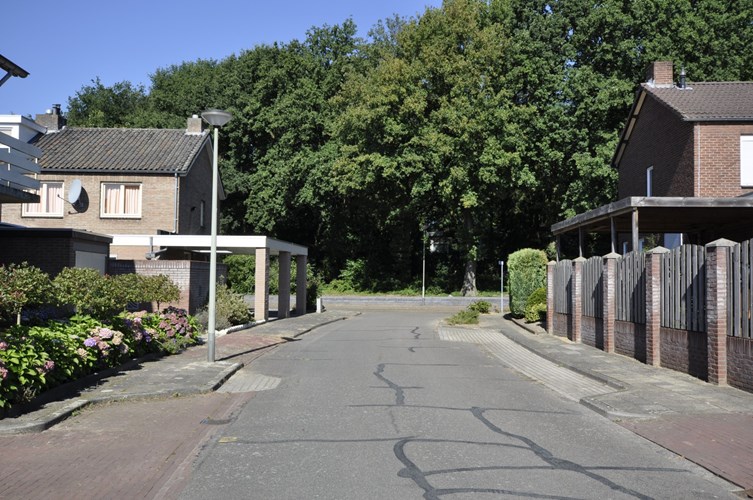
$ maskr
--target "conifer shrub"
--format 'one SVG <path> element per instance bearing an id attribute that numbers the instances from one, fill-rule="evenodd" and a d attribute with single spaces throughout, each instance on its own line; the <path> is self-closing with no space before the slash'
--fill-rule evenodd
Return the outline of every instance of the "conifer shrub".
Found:
<path id="1" fill-rule="evenodd" d="M 524 317 L 526 305 L 529 296 L 537 289 L 546 285 L 546 272 L 547 258 L 544 251 L 529 248 L 525 248 L 510 254 L 508 258 L 508 285 L 511 314 L 515 317 Z"/>

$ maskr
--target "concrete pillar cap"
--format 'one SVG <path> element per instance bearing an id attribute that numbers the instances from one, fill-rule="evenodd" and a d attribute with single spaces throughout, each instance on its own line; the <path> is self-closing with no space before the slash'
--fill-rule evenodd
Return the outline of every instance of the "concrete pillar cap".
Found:
<path id="1" fill-rule="evenodd" d="M 739 243 L 723 238 L 720 239 L 716 240 L 707 244 L 706 243 L 706 248 L 725 247 L 731 247 L 736 245 Z"/>
<path id="2" fill-rule="evenodd" d="M 645 253 L 650 254 L 663 254 L 670 253 L 670 250 L 662 246 L 658 246 Z"/>
<path id="3" fill-rule="evenodd" d="M 618 259 L 622 257 L 621 255 L 615 252 L 610 252 L 610 253 L 603 256 L 604 259 Z"/>

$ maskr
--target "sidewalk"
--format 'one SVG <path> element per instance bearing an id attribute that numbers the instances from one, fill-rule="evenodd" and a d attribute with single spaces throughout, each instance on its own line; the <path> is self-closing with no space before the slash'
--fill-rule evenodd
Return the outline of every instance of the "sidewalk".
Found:
<path id="1" fill-rule="evenodd" d="M 580 403 L 632 431 L 700 465 L 714 473 L 742 487 L 749 496 L 753 496 L 753 394 L 730 387 L 713 385 L 685 374 L 668 369 L 650 366 L 618 354 L 608 354 L 598 349 L 547 334 L 542 328 L 504 319 L 499 315 L 483 315 L 480 328 L 498 332 L 545 359 L 605 384 L 604 394 L 580 398 Z"/>
<path id="2" fill-rule="evenodd" d="M 0 435 L 41 432 L 90 404 L 126 399 L 149 398 L 207 393 L 216 390 L 233 374 L 258 357 L 268 348 L 285 342 L 321 326 L 356 315 L 356 312 L 327 311 L 320 314 L 307 314 L 302 316 L 270 321 L 247 329 L 215 337 L 215 363 L 207 362 L 207 345 L 193 346 L 180 354 L 158 358 L 146 358 L 130 362 L 118 368 L 110 369 L 50 390 L 37 400 L 38 409 L 14 418 L 0 419 Z"/>

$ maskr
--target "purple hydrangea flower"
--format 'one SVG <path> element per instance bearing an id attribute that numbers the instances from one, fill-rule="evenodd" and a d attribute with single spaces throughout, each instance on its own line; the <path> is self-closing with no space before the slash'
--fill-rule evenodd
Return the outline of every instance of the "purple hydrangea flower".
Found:
<path id="1" fill-rule="evenodd" d="M 97 344 L 97 340 L 91 336 L 84 341 L 84 345 L 87 347 L 95 347 Z"/>

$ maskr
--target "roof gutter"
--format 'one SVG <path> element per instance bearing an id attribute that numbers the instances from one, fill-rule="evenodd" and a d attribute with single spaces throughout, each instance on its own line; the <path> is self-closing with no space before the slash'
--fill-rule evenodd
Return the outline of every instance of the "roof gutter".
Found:
<path id="1" fill-rule="evenodd" d="M 174 226 L 173 233 L 178 235 L 179 211 L 178 213 L 179 207 L 179 196 L 180 192 L 179 185 L 179 177 L 177 171 L 174 175 L 175 182 L 174 203 Z"/>

